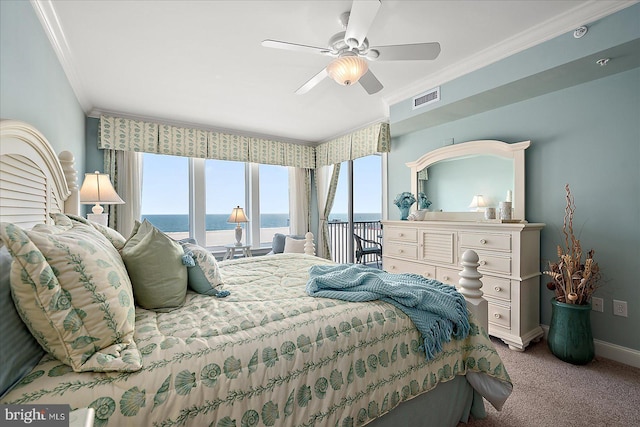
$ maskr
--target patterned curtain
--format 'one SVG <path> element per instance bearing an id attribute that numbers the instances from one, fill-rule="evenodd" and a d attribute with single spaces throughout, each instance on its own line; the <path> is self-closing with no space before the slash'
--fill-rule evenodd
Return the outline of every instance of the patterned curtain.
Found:
<path id="1" fill-rule="evenodd" d="M 317 200 L 319 215 L 319 223 L 317 241 L 318 256 L 331 260 L 332 258 L 329 242 L 330 239 L 327 220 L 333 206 L 341 164 L 337 163 L 316 169 L 316 180 Z"/>
<path id="2" fill-rule="evenodd" d="M 128 237 L 133 228 L 135 220 L 141 220 L 142 174 L 142 157 L 141 153 L 131 151 L 111 150 L 104 150 L 104 167 L 105 173 L 108 173 L 116 191 L 121 198 L 125 201 L 125 204 L 115 205 L 105 205 L 105 210 L 109 217 L 108 226 L 118 231 L 124 236 Z"/>
<path id="3" fill-rule="evenodd" d="M 158 153 L 172 155 L 199 158 L 206 158 L 208 151 L 208 137 L 207 132 L 202 130 L 189 128 L 178 127 L 166 125 L 161 125 L 159 129 L 159 142 Z"/>
<path id="4" fill-rule="evenodd" d="M 144 152 L 200 158 L 207 158 L 278 165 L 312 169 L 378 153 L 390 151 L 390 128 L 388 123 L 379 123 L 371 125 L 321 144 L 316 147 L 262 138 L 257 138 L 199 129 L 156 124 L 143 121 L 101 115 L 99 133 L 98 148 L 127 151 Z"/>
<path id="5" fill-rule="evenodd" d="M 316 147 L 316 169 L 324 166 L 338 163 L 378 153 L 390 152 L 390 128 L 388 123 L 377 123 L 342 136 L 321 144 Z"/>
<path id="6" fill-rule="evenodd" d="M 316 152 L 314 147 L 306 145 L 296 144 L 284 144 L 284 163 L 288 165 L 295 165 L 294 167 L 300 168 L 313 169 L 316 167 Z"/>
<path id="7" fill-rule="evenodd" d="M 158 153 L 158 125 L 142 121 L 105 116 L 101 116 L 100 121 L 98 144 L 98 148 L 103 149 Z"/>
<path id="8" fill-rule="evenodd" d="M 270 140 L 259 138 L 250 138 L 249 143 L 249 161 L 253 163 L 276 165 L 285 165 L 284 161 L 285 157 L 284 143 L 277 141 Z"/>
<path id="9" fill-rule="evenodd" d="M 351 133 L 332 140 L 327 143 L 327 160 L 328 164 L 335 164 L 350 160 L 351 158 Z"/>
<path id="10" fill-rule="evenodd" d="M 206 158 L 297 167 L 311 169 L 315 168 L 315 148 L 311 146 L 261 138 L 257 138 L 220 132 L 152 123 L 136 120 L 101 115 L 99 129 L 98 148 L 126 151 L 145 152 L 197 158 Z"/>
<path id="11" fill-rule="evenodd" d="M 249 138 L 244 136 L 215 132 L 208 132 L 208 158 L 214 158 L 212 159 L 248 162 L 249 160 Z"/>
<path id="12" fill-rule="evenodd" d="M 353 132 L 351 135 L 351 160 L 377 153 L 388 152 L 389 150 L 389 146 L 390 136 L 388 123 L 378 123 Z"/>

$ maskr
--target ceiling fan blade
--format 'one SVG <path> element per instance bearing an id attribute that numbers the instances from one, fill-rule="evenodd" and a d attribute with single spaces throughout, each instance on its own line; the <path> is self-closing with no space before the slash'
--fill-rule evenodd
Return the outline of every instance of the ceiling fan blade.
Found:
<path id="1" fill-rule="evenodd" d="M 303 85 L 298 89 L 294 92 L 298 95 L 304 94 L 314 87 L 324 79 L 328 76 L 326 68 L 324 68 L 317 74 L 309 80 Z"/>
<path id="2" fill-rule="evenodd" d="M 367 92 L 367 93 L 371 95 L 376 93 L 383 89 L 383 85 L 381 83 L 369 69 L 359 80 L 359 82 L 362 86 Z"/>
<path id="3" fill-rule="evenodd" d="M 344 39 L 346 44 L 351 47 L 359 47 L 363 42 L 380 6 L 380 0 L 354 0 L 352 6 L 349 17 Z"/>
<path id="4" fill-rule="evenodd" d="M 286 50 L 304 52 L 310 53 L 325 54 L 325 55 L 331 53 L 327 48 L 323 48 L 292 43 L 268 39 L 261 42 L 262 46 L 272 48 L 276 48 Z"/>
<path id="5" fill-rule="evenodd" d="M 377 60 L 432 60 L 438 57 L 441 50 L 439 43 L 435 42 L 431 43 L 423 43 L 385 46 L 379 46 L 373 47 L 369 50 L 379 52 L 379 56 L 377 58 L 373 57 L 368 59 Z"/>

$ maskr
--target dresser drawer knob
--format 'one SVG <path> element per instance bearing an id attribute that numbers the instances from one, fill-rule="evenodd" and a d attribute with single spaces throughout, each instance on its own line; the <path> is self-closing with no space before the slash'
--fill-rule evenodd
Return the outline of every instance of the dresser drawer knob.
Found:
<path id="1" fill-rule="evenodd" d="M 425 272 L 424 275 L 426 277 L 431 277 L 431 273 L 429 272 Z"/>
<path id="2" fill-rule="evenodd" d="M 479 264 L 483 266 L 486 265 L 486 261 L 485 260 L 481 260 L 480 262 L 479 260 Z"/>
<path id="3" fill-rule="evenodd" d="M 482 239 L 481 238 L 480 243 L 484 245 L 485 244 L 488 242 L 484 239 Z"/>
<path id="4" fill-rule="evenodd" d="M 396 268 L 396 266 L 395 265 L 391 265 L 390 268 L 390 269 L 395 270 Z"/>
<path id="5" fill-rule="evenodd" d="M 449 279 L 449 276 L 445 276 L 442 278 L 446 281 L 450 280 Z"/>
<path id="6" fill-rule="evenodd" d="M 398 233 L 399 238 L 400 237 L 403 237 L 405 235 L 402 233 Z"/>
<path id="7" fill-rule="evenodd" d="M 404 250 L 403 249 L 399 249 L 398 252 L 399 253 L 404 253 Z"/>
<path id="8" fill-rule="evenodd" d="M 496 292 L 501 292 L 501 290 L 502 290 L 500 286 L 495 286 L 494 288 Z"/>
<path id="9" fill-rule="evenodd" d="M 502 317 L 501 316 L 499 313 L 495 313 L 494 316 L 494 317 L 498 319 Z"/>

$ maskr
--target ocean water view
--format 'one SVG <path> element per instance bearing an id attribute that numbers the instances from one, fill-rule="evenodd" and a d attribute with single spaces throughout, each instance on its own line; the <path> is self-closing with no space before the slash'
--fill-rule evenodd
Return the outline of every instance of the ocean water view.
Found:
<path id="1" fill-rule="evenodd" d="M 174 233 L 188 232 L 189 228 L 188 221 L 188 215 L 184 214 L 171 215 L 167 214 L 161 215 L 152 215 L 142 215 L 142 220 L 146 219 L 163 232 Z M 228 215 L 224 214 L 210 214 L 206 216 L 206 228 L 208 231 L 223 230 L 233 230 L 237 224 L 233 223 L 227 223 Z M 289 227 L 289 214 L 261 214 L 261 228 L 285 228 Z M 354 222 L 364 222 L 377 221 L 381 219 L 381 214 L 377 213 L 354 213 Z M 347 213 L 332 214 L 328 217 L 330 221 L 347 221 Z"/>
<path id="2" fill-rule="evenodd" d="M 218 252 L 225 245 L 233 243 L 235 239 L 235 223 L 227 223 L 228 214 L 211 214 L 206 216 L 206 242 L 200 244 Z M 173 215 L 166 214 L 162 215 L 142 215 L 142 220 L 147 219 L 156 227 L 176 240 L 189 237 L 188 215 L 184 214 Z M 289 214 L 261 214 L 260 244 L 253 242 L 252 247 L 270 247 L 275 233 L 289 234 Z M 354 221 L 359 222 L 370 222 L 380 220 L 381 215 L 377 213 L 366 213 L 362 214 L 354 214 Z M 330 222 L 346 222 L 347 214 L 331 214 L 329 218 Z M 246 238 L 246 224 L 243 233 L 243 242 Z"/>

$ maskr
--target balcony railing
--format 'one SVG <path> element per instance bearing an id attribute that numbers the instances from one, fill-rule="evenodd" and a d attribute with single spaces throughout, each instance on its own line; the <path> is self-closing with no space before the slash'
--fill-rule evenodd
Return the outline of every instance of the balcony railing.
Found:
<path id="1" fill-rule="evenodd" d="M 352 244 L 354 253 L 352 259 L 355 259 L 355 250 L 356 246 L 353 237 L 350 233 L 348 222 L 338 221 L 328 221 L 329 239 L 329 245 L 331 249 L 332 257 L 333 261 L 340 263 L 349 263 L 349 248 L 348 243 L 349 239 L 353 242 Z M 365 239 L 376 241 L 382 243 L 382 225 L 380 221 L 370 221 L 366 222 L 354 222 L 354 233 Z M 365 263 L 373 263 L 375 266 L 376 260 L 375 255 L 365 255 L 364 260 Z"/>

